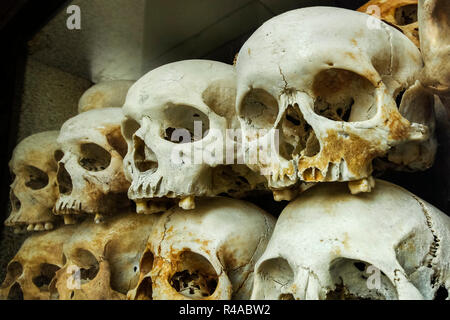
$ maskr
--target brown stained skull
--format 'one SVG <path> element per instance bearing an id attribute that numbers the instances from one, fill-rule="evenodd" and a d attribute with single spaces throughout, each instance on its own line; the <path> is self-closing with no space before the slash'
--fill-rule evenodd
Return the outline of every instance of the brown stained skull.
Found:
<path id="1" fill-rule="evenodd" d="M 367 3 L 358 9 L 359 12 L 363 12 L 377 17 L 400 30 L 418 47 L 420 47 L 419 34 L 419 25 L 417 15 L 417 8 L 418 0 L 372 0 Z"/>
<path id="2" fill-rule="evenodd" d="M 13 300 L 48 300 L 52 298 L 49 291 L 49 286 L 56 273 L 65 263 L 65 259 L 63 253 L 63 245 L 72 235 L 74 231 L 74 226 L 64 226 L 53 231 L 34 234 L 27 238 L 16 255 L 8 265 L 6 278 L 3 283 L 0 289 L 0 300 L 10 299 Z"/>
<path id="3" fill-rule="evenodd" d="M 251 169 L 264 175 L 277 200 L 289 200 L 308 183 L 339 181 L 348 182 L 352 193 L 369 192 L 373 186 L 373 159 L 387 156 L 394 147 L 423 144 L 433 138 L 433 133 L 429 126 L 434 120 L 432 100 L 418 81 L 422 61 L 419 49 L 399 31 L 385 23 L 380 22 L 379 28 L 368 28 L 368 15 L 349 10 L 327 7 L 312 7 L 290 11 L 270 19 L 254 32 L 240 50 L 236 65 L 237 75 L 237 94 L 236 103 L 237 113 L 249 150 L 258 149 L 258 156 L 246 162 Z M 398 156 L 395 160 L 403 166 L 426 169 L 434 157 L 435 149 L 430 148 L 429 155 Z M 401 111 L 415 109 L 421 113 L 432 115 L 422 121 Z"/>
<path id="4" fill-rule="evenodd" d="M 60 219 L 52 213 L 52 209 L 58 197 L 58 190 L 56 184 L 56 179 L 57 163 L 54 157 L 59 155 L 58 146 L 56 142 L 59 132 L 57 131 L 49 131 L 32 135 L 26 138 L 17 145 L 13 152 L 12 158 L 9 164 L 11 173 L 14 177 L 10 192 L 11 213 L 4 224 L 9 227 L 14 227 L 16 232 L 29 231 L 40 231 L 53 229 Z"/>
<path id="5" fill-rule="evenodd" d="M 57 179 L 60 195 L 55 207 L 55 213 L 64 215 L 66 223 L 72 223 L 75 215 L 84 214 L 95 215 L 96 222 L 101 222 L 106 215 L 112 215 L 128 207 L 130 203 L 126 195 L 129 185 L 123 171 L 123 158 L 126 153 L 126 143 L 121 134 L 120 124 L 122 119 L 122 111 L 118 108 L 93 109 L 70 119 L 62 126 L 58 140 L 64 155 L 59 161 Z"/>
<path id="6" fill-rule="evenodd" d="M 139 276 L 139 261 L 147 243 L 147 239 L 158 216 L 146 216 L 133 213 L 127 213 L 114 216 L 101 224 L 95 224 L 88 220 L 77 226 L 76 232 L 71 239 L 64 244 L 63 251 L 67 259 L 66 264 L 57 273 L 50 286 L 50 290 L 53 296 L 63 300 L 120 300 L 125 299 L 127 292 L 136 286 Z"/>
<path id="7" fill-rule="evenodd" d="M 140 263 L 140 275 L 137 287 L 128 293 L 128 299 L 145 300 L 214 300 L 249 299 L 251 290 L 254 264 L 256 260 L 262 253 L 270 237 L 275 220 L 262 210 L 246 202 L 227 198 L 218 197 L 211 199 L 199 199 L 196 208 L 187 214 L 180 208 L 172 208 L 162 215 L 149 238 L 147 246 Z"/>

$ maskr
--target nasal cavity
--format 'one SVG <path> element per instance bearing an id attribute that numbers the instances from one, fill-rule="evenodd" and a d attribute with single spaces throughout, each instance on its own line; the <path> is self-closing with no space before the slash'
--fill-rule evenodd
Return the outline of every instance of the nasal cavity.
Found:
<path id="1" fill-rule="evenodd" d="M 20 201 L 15 194 L 13 190 L 11 190 L 10 193 L 10 201 L 12 209 L 12 210 L 16 212 L 20 210 L 21 206 L 21 202 Z"/>
<path id="2" fill-rule="evenodd" d="M 156 156 L 152 150 L 146 146 L 144 141 L 140 138 L 134 135 L 134 150 L 135 148 L 134 157 L 134 162 L 137 169 L 141 172 L 154 171 L 158 168 L 158 164 Z"/>
<path id="3" fill-rule="evenodd" d="M 60 194 L 69 195 L 71 194 L 73 188 L 72 181 L 70 175 L 65 168 L 64 164 L 60 163 L 59 166 L 57 174 L 57 180 Z"/>

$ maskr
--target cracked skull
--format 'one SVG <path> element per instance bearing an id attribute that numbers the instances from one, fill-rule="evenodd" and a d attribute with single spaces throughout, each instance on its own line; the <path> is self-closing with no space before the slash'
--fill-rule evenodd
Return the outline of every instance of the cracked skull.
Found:
<path id="1" fill-rule="evenodd" d="M 50 300 L 49 285 L 56 273 L 65 264 L 63 253 L 63 243 L 67 241 L 71 236 L 74 230 L 74 226 L 63 226 L 53 231 L 34 234 L 26 239 L 16 255 L 8 265 L 6 278 L 0 289 L 0 300 L 10 299 L 13 300 Z"/>
<path id="2" fill-rule="evenodd" d="M 254 264 L 263 252 L 269 239 L 275 222 L 274 218 L 253 205 L 242 201 L 218 197 L 213 199 L 200 199 L 197 208 L 188 214 L 179 208 L 174 208 L 168 211 L 160 218 L 151 235 L 145 252 L 140 263 L 141 272 L 138 286 L 128 294 L 128 299 L 183 300 L 181 299 L 212 300 L 249 299 L 251 291 Z"/>
<path id="3" fill-rule="evenodd" d="M 75 215 L 82 214 L 88 214 L 95 215 L 95 221 L 100 222 L 107 215 L 111 215 L 129 206 L 129 201 L 126 194 L 129 186 L 123 171 L 123 158 L 126 153 L 127 145 L 121 134 L 120 124 L 123 117 L 121 108 L 105 108 L 87 111 L 66 121 L 62 127 L 58 139 L 62 152 L 58 165 L 57 181 L 60 194 L 55 206 L 55 213 L 64 215 L 65 223 L 74 223 Z"/>
<path id="4" fill-rule="evenodd" d="M 54 158 L 55 154 L 58 154 L 58 147 L 56 142 L 59 131 L 48 131 L 29 136 L 19 143 L 13 152 L 12 158 L 9 164 L 11 172 L 14 178 L 10 191 L 11 214 L 5 222 L 5 226 L 14 227 L 16 232 L 29 231 L 40 231 L 53 229 L 59 218 L 53 215 L 52 209 L 58 197 L 58 189 L 56 185 L 56 179 L 57 163 Z"/>
<path id="5" fill-rule="evenodd" d="M 179 206 L 185 209 L 193 209 L 195 205 L 193 200 L 195 196 L 213 196 L 222 193 L 234 194 L 254 188 L 256 184 L 263 182 L 259 176 L 254 174 L 243 164 L 238 164 L 235 160 L 235 142 L 227 133 L 227 129 L 235 129 L 240 126 L 234 114 L 235 92 L 235 72 L 232 66 L 218 62 L 205 60 L 188 60 L 168 64 L 153 70 L 137 81 L 129 91 L 124 108 L 125 119 L 122 126 L 123 134 L 128 143 L 128 151 L 124 164 L 127 176 L 132 183 L 128 193 L 129 198 L 136 201 L 138 213 L 151 213 L 159 210 L 155 200 L 163 198 L 171 198 L 180 199 Z"/>
<path id="6" fill-rule="evenodd" d="M 254 287 L 252 299 L 431 299 L 448 299 L 448 291 L 450 287 L 450 218 L 437 209 L 404 189 L 387 182 L 378 180 L 377 186 L 372 192 L 355 196 L 348 193 L 342 184 L 322 184 L 308 191 L 286 207 L 278 219 L 274 232 L 265 252 L 256 264 Z"/>
<path id="7" fill-rule="evenodd" d="M 88 220 L 77 226 L 76 231 L 69 241 L 64 242 L 63 252 L 68 262 L 59 270 L 50 285 L 50 290 L 52 297 L 62 300 L 124 300 L 127 292 L 136 286 L 139 275 L 139 261 L 147 243 L 147 239 L 156 221 L 156 216 L 136 215 L 134 212 L 115 216 L 101 224 L 95 224 Z"/>
<path id="8" fill-rule="evenodd" d="M 352 181 L 349 186 L 352 192 L 370 191 L 373 185 L 372 172 L 372 159 L 386 155 L 392 147 L 410 142 L 421 143 L 430 138 L 429 128 L 425 125 L 408 121 L 400 112 L 398 108 L 407 108 L 406 103 L 426 103 L 412 107 L 431 109 L 430 98 L 417 99 L 427 94 L 416 80 L 423 64 L 420 52 L 402 33 L 381 21 L 380 28 L 370 29 L 367 25 L 367 15 L 339 8 L 314 7 L 290 11 L 271 19 L 264 24 L 249 38 L 240 51 L 237 61 L 237 92 L 236 107 L 248 148 L 259 150 L 257 159 L 246 157 L 249 167 L 266 176 L 270 190 L 285 190 L 298 184 L 329 181 Z M 417 156 L 412 159 L 400 159 L 404 165 L 418 160 Z M 401 99 L 410 96 L 416 99 Z"/>
<path id="9" fill-rule="evenodd" d="M 400 30 L 418 47 L 420 46 L 419 35 L 419 27 L 417 15 L 418 7 L 417 9 L 418 0 L 371 0 L 363 6 L 358 9 L 358 11 L 374 15 L 391 25 L 392 25 Z"/>

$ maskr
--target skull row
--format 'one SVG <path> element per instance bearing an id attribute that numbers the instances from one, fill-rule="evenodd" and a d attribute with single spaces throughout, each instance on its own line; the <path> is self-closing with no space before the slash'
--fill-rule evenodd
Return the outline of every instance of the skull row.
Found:
<path id="1" fill-rule="evenodd" d="M 12 261 L 8 265 L 6 278 L 0 290 L 0 299 L 59 299 L 63 300 L 110 299 L 135 299 L 249 299 L 252 287 L 254 265 L 263 252 L 269 239 L 275 223 L 274 218 L 252 204 L 227 198 L 217 198 L 210 201 L 201 201 L 195 209 L 187 216 L 181 208 L 174 208 L 161 215 L 137 215 L 133 213 L 123 213 L 115 216 L 101 224 L 96 224 L 89 220 L 75 226 L 65 226 L 53 231 L 35 234 L 28 238 Z"/>
<path id="2" fill-rule="evenodd" d="M 349 194 L 343 184 L 324 184 L 307 191 L 285 208 L 275 225 L 274 218 L 250 204 L 237 200 L 218 198 L 208 201 L 201 200 L 192 212 L 185 214 L 181 208 L 174 208 L 161 215 L 124 214 L 116 216 L 102 225 L 86 221 L 78 226 L 67 226 L 54 231 L 34 235 L 29 238 L 9 265 L 6 279 L 0 291 L 0 298 L 18 299 L 205 299 L 363 299 L 447 299 L 450 286 L 450 218 L 420 198 L 397 186 L 383 181 L 377 181 L 377 188 L 371 193 L 354 196 Z"/>

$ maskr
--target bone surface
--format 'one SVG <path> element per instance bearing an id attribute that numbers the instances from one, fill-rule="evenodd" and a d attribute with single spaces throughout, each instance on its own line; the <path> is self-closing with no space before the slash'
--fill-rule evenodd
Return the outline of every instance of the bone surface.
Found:
<path id="1" fill-rule="evenodd" d="M 91 110 L 80 114 L 68 120 L 62 127 L 58 138 L 63 154 L 58 163 L 57 181 L 60 193 L 58 200 L 55 206 L 55 214 L 71 215 L 65 223 L 74 223 L 78 214 L 89 214 L 98 217 L 112 215 L 126 208 L 130 205 L 127 195 L 129 184 L 125 177 L 123 169 L 123 158 L 126 153 L 126 143 L 121 134 L 120 124 L 123 118 L 122 110 L 118 108 L 104 108 Z"/>
<path id="2" fill-rule="evenodd" d="M 140 275 L 138 286 L 127 295 L 129 299 L 207 300 L 249 299 L 251 291 L 254 264 L 263 251 L 269 239 L 276 219 L 254 205 L 238 200 L 218 197 L 211 199 L 203 199 L 197 202 L 196 208 L 186 213 L 181 208 L 175 207 L 165 213 L 159 220 L 149 238 L 148 244 L 140 264 Z"/>
<path id="3" fill-rule="evenodd" d="M 30 136 L 21 141 L 14 150 L 9 166 L 14 178 L 10 188 L 10 193 L 11 213 L 5 222 L 6 226 L 15 228 L 16 232 L 31 231 L 42 231 L 45 224 L 49 230 L 60 220 L 51 212 L 58 196 L 58 189 L 56 185 L 56 179 L 57 163 L 55 159 L 55 155 L 58 151 L 57 139 L 59 131 L 47 131 Z"/>
<path id="4" fill-rule="evenodd" d="M 235 84 L 235 71 L 233 66 L 218 62 L 206 60 L 186 60 L 165 65 L 151 71 L 136 82 L 130 89 L 123 109 L 126 117 L 122 125 L 123 134 L 128 144 L 128 152 L 124 162 L 125 172 L 131 184 L 128 194 L 129 198 L 137 202 L 140 210 L 144 212 L 150 212 L 150 206 L 144 202 L 154 199 L 167 198 L 175 198 L 179 200 L 179 205 L 187 210 L 195 207 L 195 196 L 214 196 L 221 193 L 234 194 L 251 190 L 264 181 L 245 166 L 236 162 L 237 152 L 234 154 L 236 144 L 228 135 L 226 129 L 239 129 L 234 107 L 236 91 Z M 234 152 L 229 159 L 227 150 Z"/>
<path id="5" fill-rule="evenodd" d="M 432 99 L 427 99 L 427 92 L 421 89 L 417 81 L 422 65 L 421 54 L 417 47 L 398 30 L 381 21 L 379 28 L 367 28 L 367 14 L 338 8 L 314 7 L 290 11 L 273 18 L 262 25 L 247 41 L 240 50 L 237 60 L 237 91 L 236 106 L 243 133 L 251 149 L 260 148 L 257 161 L 247 163 L 253 170 L 266 176 L 269 188 L 275 190 L 290 188 L 304 182 L 353 181 L 368 178 L 372 172 L 372 159 L 379 157 L 385 157 L 393 147 L 408 144 L 423 144 L 429 141 L 431 134 L 427 124 L 411 122 L 399 112 L 399 108 L 407 108 L 407 103 L 415 102 L 414 108 L 432 111 Z M 408 158 L 401 157 L 401 164 L 406 167 L 413 163 L 415 167 L 426 167 L 434 156 L 432 147 L 431 155 Z M 417 99 L 402 99 L 402 91 L 404 97 L 415 95 Z M 268 134 L 254 134 L 264 129 Z M 273 142 L 277 134 L 279 143 Z M 423 158 L 426 163 L 420 163 Z"/>
<path id="6" fill-rule="evenodd" d="M 256 265 L 252 299 L 422 299 L 447 298 L 450 287 L 450 218 L 428 203 L 402 188 L 381 180 L 377 180 L 375 189 L 370 193 L 366 193 L 356 196 L 351 195 L 343 184 L 321 184 L 307 191 L 286 207 L 280 216 L 266 250 Z"/>
<path id="7" fill-rule="evenodd" d="M 129 89 L 134 83 L 136 81 L 118 80 L 112 81 L 106 81 L 98 83 L 94 85 L 85 92 L 82 96 L 79 101 L 78 108 L 79 113 L 85 112 L 94 109 L 99 109 L 103 108 L 114 107 L 121 108 L 124 104 L 127 93 Z"/>

